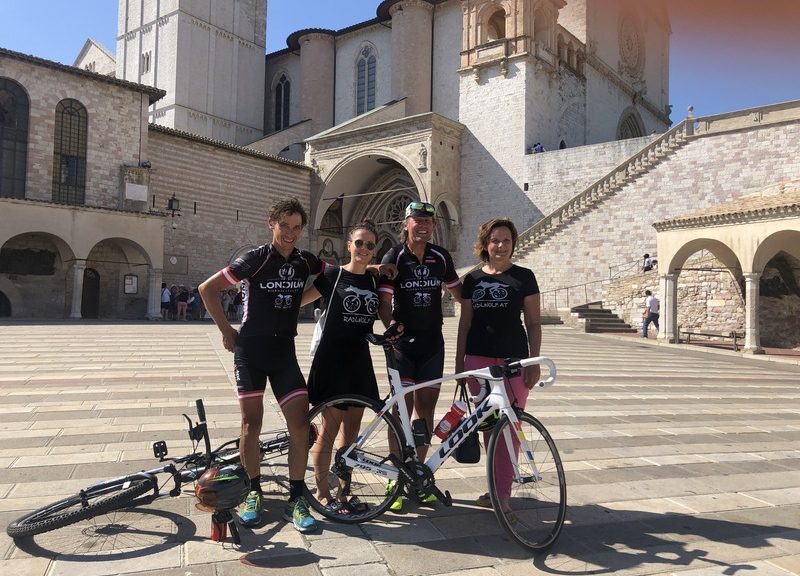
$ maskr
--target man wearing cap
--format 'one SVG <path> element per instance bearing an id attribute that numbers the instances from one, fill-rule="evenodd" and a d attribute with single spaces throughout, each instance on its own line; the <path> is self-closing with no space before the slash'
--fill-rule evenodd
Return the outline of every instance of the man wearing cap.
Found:
<path id="1" fill-rule="evenodd" d="M 407 386 L 442 377 L 444 364 L 444 342 L 442 332 L 442 284 L 444 284 L 455 298 L 460 300 L 461 284 L 450 255 L 445 249 L 430 242 L 435 225 L 435 208 L 431 203 L 415 201 L 406 207 L 401 243 L 391 248 L 382 259 L 383 264 L 394 264 L 398 271 L 393 281 L 382 276 L 379 287 L 380 299 L 379 316 L 386 326 L 396 323 L 404 324 L 404 334 L 414 339 L 400 344 L 396 354 L 402 385 Z M 410 411 L 413 403 L 413 419 L 424 418 L 429 431 L 433 431 L 433 414 L 439 394 L 439 385 L 418 390 L 406 397 Z M 403 500 L 400 496 L 391 506 L 392 511 L 402 510 Z M 424 460 L 428 447 L 417 448 L 420 459 Z M 432 502 L 436 497 L 428 496 L 422 502 Z"/>

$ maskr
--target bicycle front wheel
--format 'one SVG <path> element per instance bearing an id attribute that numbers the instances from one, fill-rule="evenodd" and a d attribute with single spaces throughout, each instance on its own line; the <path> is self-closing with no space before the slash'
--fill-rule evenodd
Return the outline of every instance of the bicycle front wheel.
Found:
<path id="1" fill-rule="evenodd" d="M 382 407 L 380 402 L 356 394 L 335 397 L 313 408 L 309 416 L 315 439 L 309 453 L 309 464 L 306 475 L 307 499 L 313 508 L 328 519 L 345 523 L 360 523 L 376 517 L 385 512 L 399 494 L 403 484 L 402 478 L 390 483 L 386 477 L 364 468 L 354 468 L 346 466 L 342 454 L 350 444 L 363 435 L 365 428 L 376 419 Z M 405 445 L 404 435 L 395 417 L 388 412 L 380 417 L 377 426 L 361 444 L 354 456 L 363 455 L 373 461 L 388 462 L 390 453 Z"/>
<path id="2" fill-rule="evenodd" d="M 133 481 L 106 486 L 79 493 L 26 514 L 8 525 L 6 533 L 13 538 L 20 538 L 40 534 L 64 527 L 126 506 L 137 497 L 152 489 L 152 481 L 142 478 Z"/>
<path id="3" fill-rule="evenodd" d="M 520 432 L 519 436 L 505 415 L 496 426 L 489 441 L 487 453 L 487 471 L 489 491 L 495 513 L 505 532 L 521 546 L 532 551 L 541 551 L 550 547 L 557 539 L 564 523 L 566 511 L 566 480 L 561 461 L 553 439 L 543 425 L 534 417 L 521 411 L 517 416 L 520 422 Z M 530 453 L 520 450 L 520 437 L 527 441 Z"/>

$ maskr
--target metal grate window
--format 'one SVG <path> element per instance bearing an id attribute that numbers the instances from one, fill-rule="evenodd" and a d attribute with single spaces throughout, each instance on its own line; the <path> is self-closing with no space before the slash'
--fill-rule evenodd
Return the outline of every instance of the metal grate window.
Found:
<path id="1" fill-rule="evenodd" d="M 376 58 L 371 47 L 365 46 L 362 50 L 357 65 L 356 115 L 359 115 L 375 108 L 376 78 Z"/>
<path id="2" fill-rule="evenodd" d="M 29 114 L 29 100 L 27 94 L 20 84 L 10 79 L 0 77 L 0 197 L 25 199 L 25 192 Z"/>
<path id="3" fill-rule="evenodd" d="M 81 103 L 72 99 L 64 99 L 56 107 L 54 149 L 53 178 L 53 201 L 57 203 L 80 205 L 85 204 L 87 126 L 88 122 L 87 111 Z"/>
<path id="4" fill-rule="evenodd" d="M 275 131 L 281 130 L 289 126 L 290 122 L 290 82 L 286 75 L 282 74 L 275 88 Z"/>

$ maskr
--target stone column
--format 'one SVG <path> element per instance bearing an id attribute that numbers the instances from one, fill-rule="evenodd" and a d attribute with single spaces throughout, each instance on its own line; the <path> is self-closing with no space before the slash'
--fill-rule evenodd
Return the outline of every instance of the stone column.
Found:
<path id="1" fill-rule="evenodd" d="M 745 335 L 744 352 L 754 354 L 763 354 L 764 352 L 760 345 L 759 315 L 760 285 L 760 281 L 761 273 L 743 273 L 745 280 Z"/>
<path id="2" fill-rule="evenodd" d="M 660 329 L 658 335 L 658 339 L 662 339 L 672 343 L 678 343 L 679 339 L 677 319 L 677 282 L 678 274 L 664 274 L 660 278 L 662 298 L 662 302 L 660 320 Z"/>
<path id="3" fill-rule="evenodd" d="M 72 302 L 70 314 L 70 319 L 82 319 L 81 304 L 82 306 L 82 292 L 83 288 L 84 272 L 86 268 L 86 264 L 85 260 L 76 260 L 73 264 L 73 275 L 74 273 L 73 283 Z"/>
<path id="4" fill-rule="evenodd" d="M 147 310 L 146 319 L 151 320 L 161 320 L 162 318 L 160 311 L 161 291 L 161 286 L 163 274 L 163 270 L 150 267 L 149 272 L 149 286 Z"/>
<path id="5" fill-rule="evenodd" d="M 406 97 L 406 115 L 410 116 L 431 111 L 431 69 L 433 8 L 431 4 L 424 0 L 401 0 L 390 7 L 391 23 L 391 98 L 398 100 Z"/>

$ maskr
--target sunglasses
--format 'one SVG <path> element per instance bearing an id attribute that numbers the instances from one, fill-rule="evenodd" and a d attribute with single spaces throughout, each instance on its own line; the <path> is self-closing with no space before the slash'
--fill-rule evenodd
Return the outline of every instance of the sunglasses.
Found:
<path id="1" fill-rule="evenodd" d="M 435 214 L 435 209 L 433 205 L 429 203 L 425 202 L 412 202 L 407 206 L 407 211 L 423 211 L 428 213 L 432 215 Z"/>
<path id="2" fill-rule="evenodd" d="M 361 239 L 357 239 L 352 241 L 356 247 L 356 248 L 360 249 L 365 246 L 370 251 L 375 249 L 376 245 L 373 241 L 365 241 Z"/>

